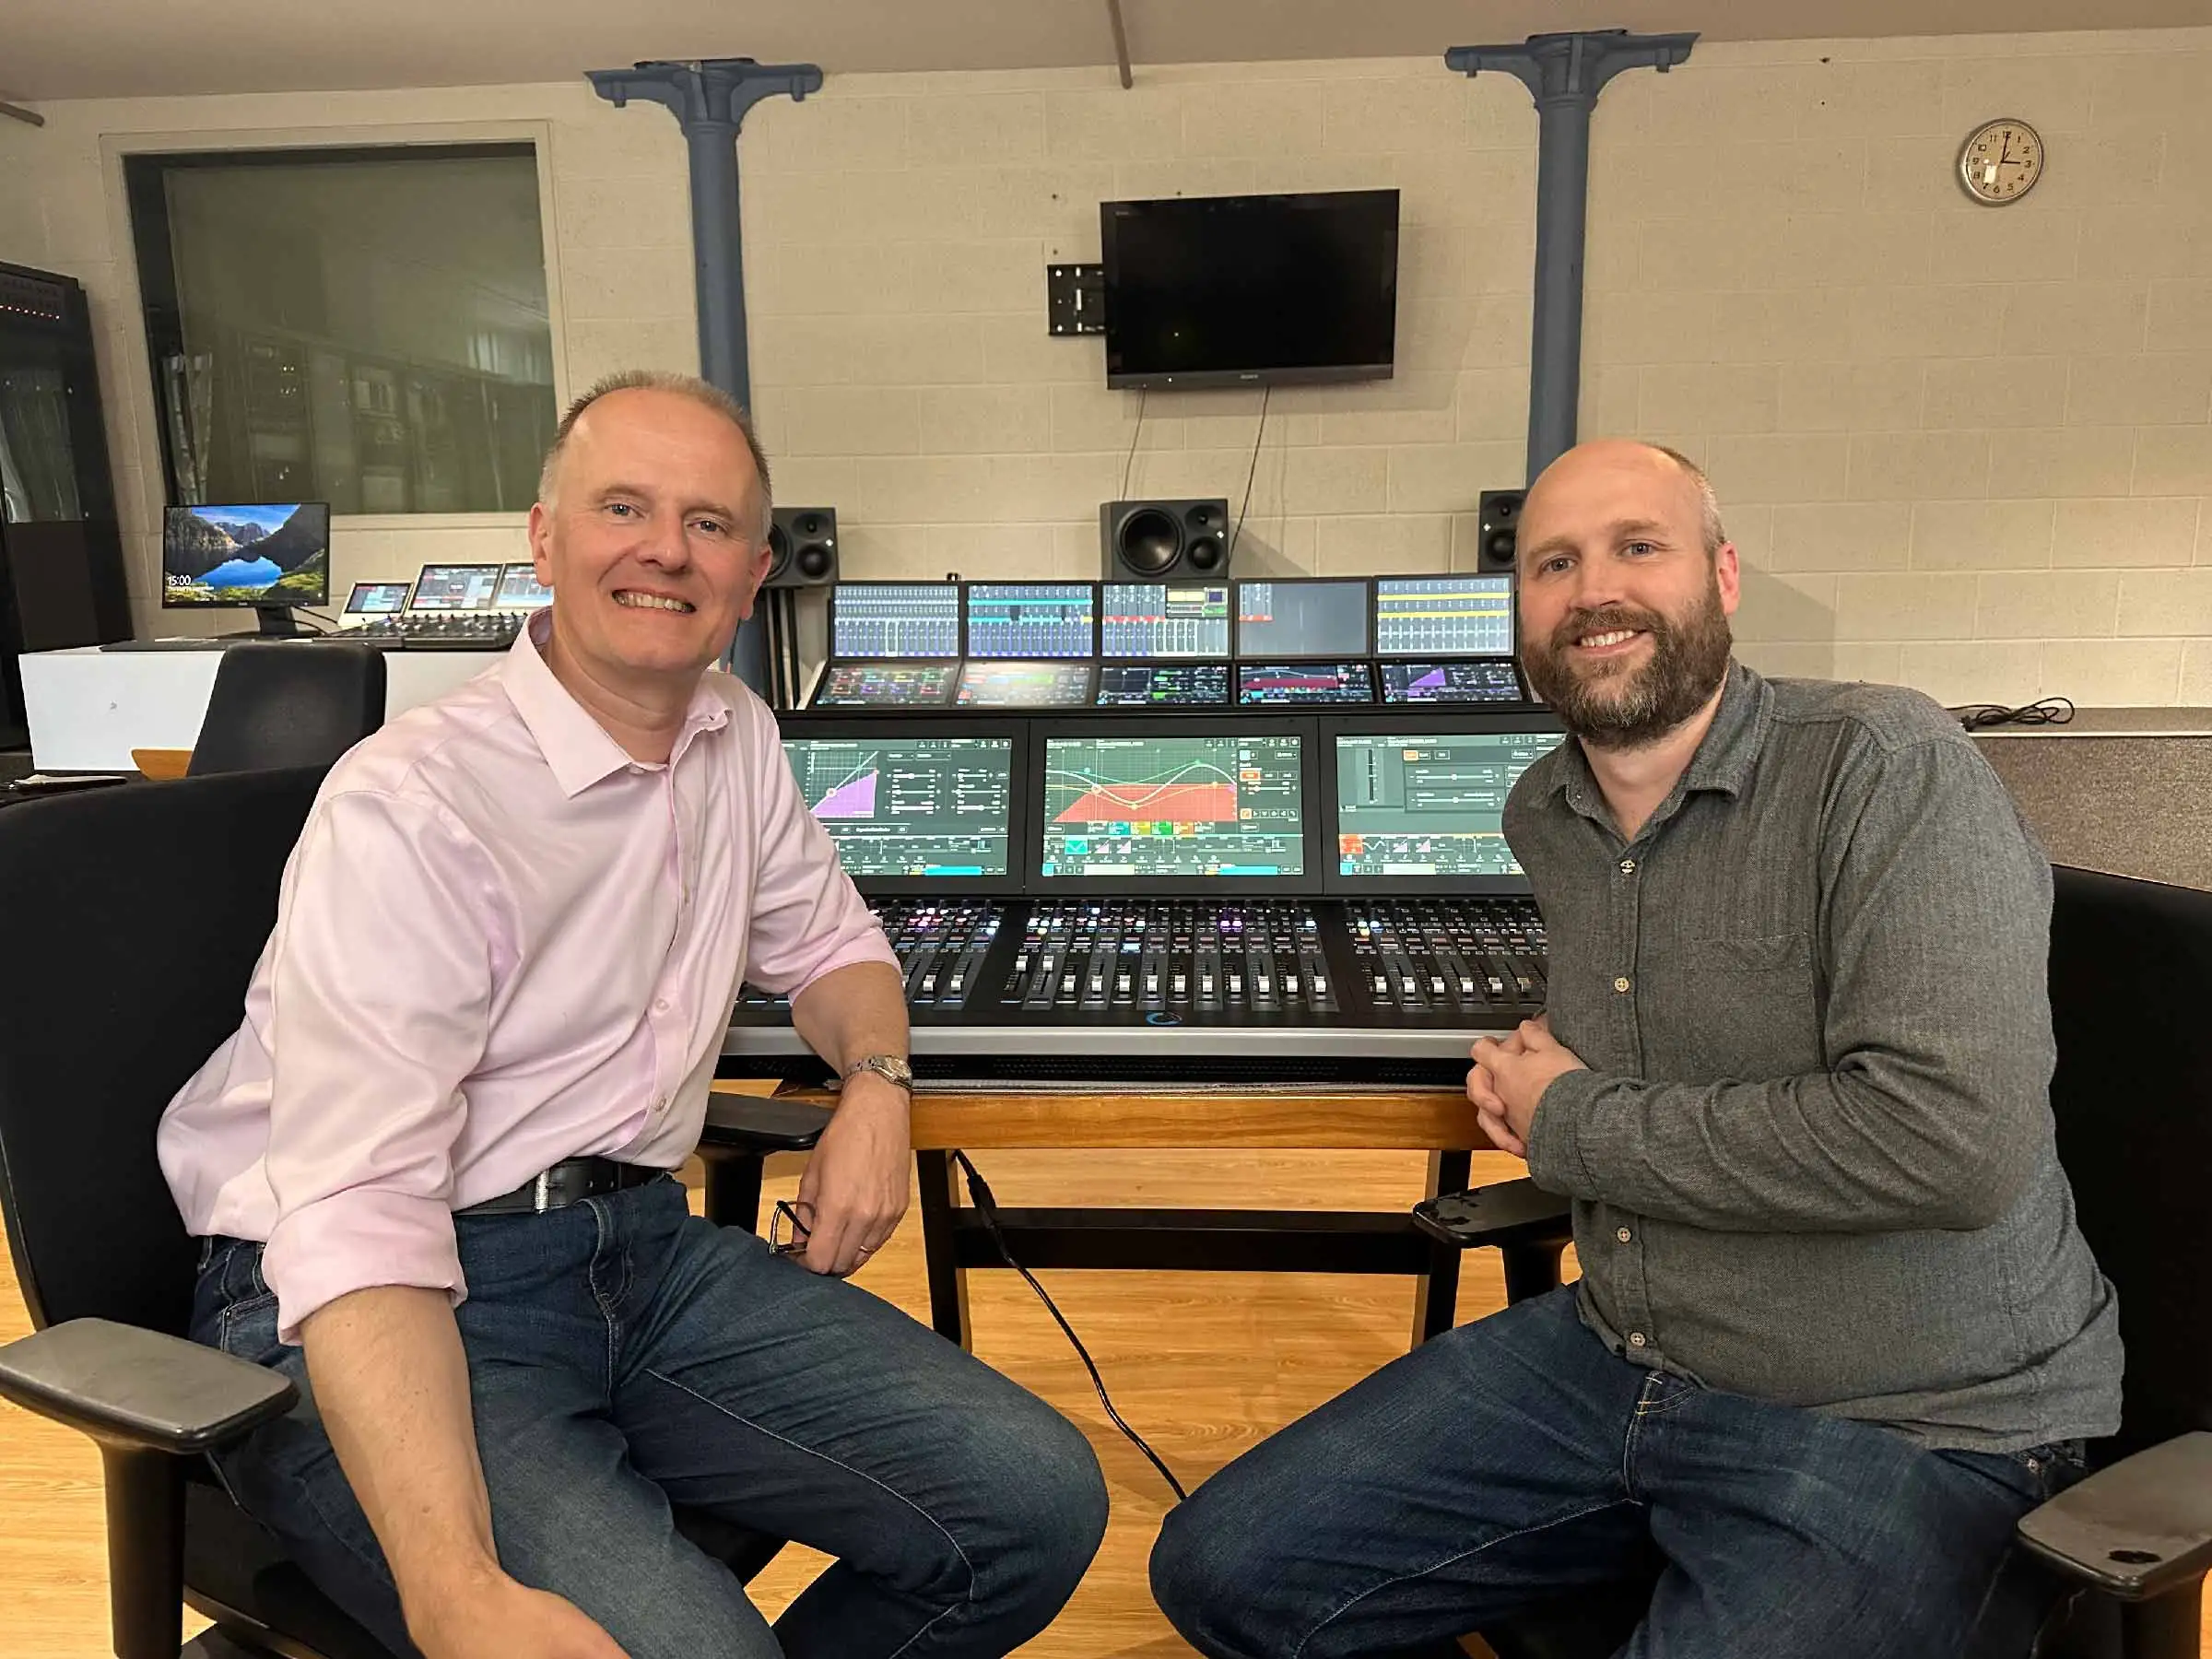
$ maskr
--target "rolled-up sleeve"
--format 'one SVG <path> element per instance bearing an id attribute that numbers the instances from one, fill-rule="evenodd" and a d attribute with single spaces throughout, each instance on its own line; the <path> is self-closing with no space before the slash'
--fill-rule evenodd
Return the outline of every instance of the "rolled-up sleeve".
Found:
<path id="1" fill-rule="evenodd" d="M 316 1310 L 349 1292 L 376 1286 L 420 1287 L 465 1295 L 451 1214 L 452 1151 L 467 1111 L 462 1085 L 485 1053 L 494 986 L 489 924 L 497 881 L 481 852 L 439 808 L 374 792 L 347 792 L 320 802 L 294 853 L 272 950 L 270 1031 L 274 1065 L 266 1169 L 277 1208 L 263 1271 L 277 1298 L 280 1340 L 296 1343 L 300 1324 Z"/>
<path id="2" fill-rule="evenodd" d="M 898 961 L 872 912 L 839 864 L 835 845 L 806 806 L 771 722 L 768 735 L 761 743 L 752 799 L 759 859 L 745 977 L 763 990 L 794 996 L 830 971 L 861 961 L 880 962 L 896 969 Z"/>

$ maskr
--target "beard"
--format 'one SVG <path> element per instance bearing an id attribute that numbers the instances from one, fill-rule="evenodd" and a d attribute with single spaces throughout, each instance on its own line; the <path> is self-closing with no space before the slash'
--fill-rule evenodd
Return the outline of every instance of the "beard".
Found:
<path id="1" fill-rule="evenodd" d="M 1726 677 L 1733 640 L 1715 579 L 1688 614 L 1674 619 L 1655 611 L 1619 604 L 1573 611 L 1543 641 L 1531 640 L 1524 651 L 1524 665 L 1532 687 L 1574 736 L 1592 747 L 1632 750 L 1656 742 L 1700 710 Z M 1578 670 L 1569 656 L 1576 639 L 1627 628 L 1647 632 L 1653 648 L 1640 667 L 1618 658 Z"/>

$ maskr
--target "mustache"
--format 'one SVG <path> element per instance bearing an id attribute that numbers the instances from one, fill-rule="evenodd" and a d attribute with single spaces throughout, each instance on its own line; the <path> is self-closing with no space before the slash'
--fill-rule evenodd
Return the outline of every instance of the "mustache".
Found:
<path id="1" fill-rule="evenodd" d="M 1614 604 L 1589 609 L 1579 609 L 1570 613 L 1552 631 L 1550 644 L 1554 651 L 1564 651 L 1584 636 L 1622 629 L 1637 629 L 1661 638 L 1669 630 L 1666 619 L 1657 612 L 1623 604 Z"/>

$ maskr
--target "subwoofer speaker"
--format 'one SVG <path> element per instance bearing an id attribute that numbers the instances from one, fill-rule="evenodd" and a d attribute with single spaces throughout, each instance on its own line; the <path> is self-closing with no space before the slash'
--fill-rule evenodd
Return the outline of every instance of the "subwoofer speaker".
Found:
<path id="1" fill-rule="evenodd" d="M 1172 578 L 1223 576 L 1229 571 L 1230 527 L 1226 498 L 1110 501 L 1100 504 L 1101 570 L 1107 581 L 1156 582 Z"/>
<path id="2" fill-rule="evenodd" d="M 772 589 L 831 585 L 838 580 L 836 510 L 824 507 L 773 508 L 770 543 L 771 561 L 764 585 Z"/>
<path id="3" fill-rule="evenodd" d="M 1526 490 L 1491 490 L 1480 492 L 1478 507 L 1478 547 L 1479 568 L 1487 572 L 1512 571 L 1516 564 L 1518 524 Z"/>

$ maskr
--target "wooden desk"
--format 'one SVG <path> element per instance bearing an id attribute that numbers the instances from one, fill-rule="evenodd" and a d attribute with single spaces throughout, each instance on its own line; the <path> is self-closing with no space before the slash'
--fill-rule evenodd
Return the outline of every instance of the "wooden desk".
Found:
<path id="1" fill-rule="evenodd" d="M 1463 1092 L 1449 1088 L 1337 1089 L 1296 1086 L 1135 1091 L 1109 1085 L 1038 1093 L 949 1091 L 924 1087 L 914 1097 L 912 1121 L 932 1324 L 947 1338 L 971 1346 L 965 1277 L 970 1269 L 1006 1266 L 998 1242 L 974 1206 L 962 1202 L 954 1152 L 996 1148 L 1210 1148 L 1406 1149 L 1429 1152 L 1429 1195 L 1469 1185 L 1471 1153 L 1489 1147 Z M 998 1208 L 999 1226 L 1009 1253 L 1026 1267 L 1410 1274 L 1418 1280 L 1412 1340 L 1417 1343 L 1451 1327 L 1458 1288 L 1460 1251 L 1428 1240 L 1403 1212 L 1255 1209 L 1153 1209 L 1082 1203 L 1048 1208 Z M 779 1095 L 832 1105 L 835 1095 L 816 1088 L 783 1088 Z M 714 1085 L 719 1091 L 759 1093 L 757 1080 L 729 1079 Z"/>

